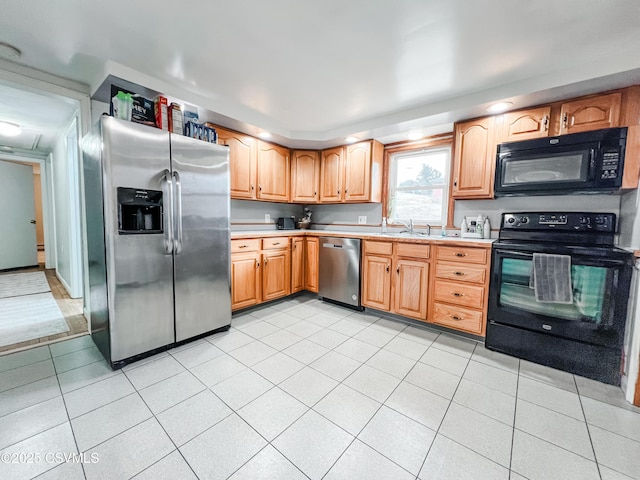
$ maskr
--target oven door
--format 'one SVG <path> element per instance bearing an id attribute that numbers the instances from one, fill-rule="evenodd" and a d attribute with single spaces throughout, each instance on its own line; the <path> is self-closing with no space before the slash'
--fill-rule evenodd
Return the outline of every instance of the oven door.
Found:
<path id="1" fill-rule="evenodd" d="M 501 247 L 494 244 L 492 264 L 488 319 L 498 323 L 540 332 L 597 345 L 612 347 L 620 346 L 623 340 L 628 296 L 632 268 L 626 255 L 607 254 L 607 249 L 578 248 L 569 250 L 561 247 L 549 247 L 545 250 L 538 245 L 528 250 L 524 248 Z M 534 289 L 530 287 L 533 252 L 571 254 L 571 278 L 573 294 L 573 303 L 567 304 L 540 302 L 536 301 Z"/>

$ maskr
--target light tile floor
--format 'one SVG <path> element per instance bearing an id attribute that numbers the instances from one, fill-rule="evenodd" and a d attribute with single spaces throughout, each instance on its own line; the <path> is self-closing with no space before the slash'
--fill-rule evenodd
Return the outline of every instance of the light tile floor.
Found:
<path id="1" fill-rule="evenodd" d="M 3 480 L 32 478 L 61 479 L 191 479 L 491 479 L 640 479 L 640 410 L 625 403 L 620 389 L 486 350 L 482 344 L 456 336 L 326 304 L 306 295 L 236 315 L 230 332 L 213 335 L 111 372 L 87 336 L 0 357 L 0 476 Z M 84 453 L 84 463 L 64 462 L 64 455 Z"/>

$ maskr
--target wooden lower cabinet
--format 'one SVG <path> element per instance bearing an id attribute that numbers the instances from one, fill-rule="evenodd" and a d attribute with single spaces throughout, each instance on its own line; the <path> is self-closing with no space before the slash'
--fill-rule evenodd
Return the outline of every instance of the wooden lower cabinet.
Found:
<path id="1" fill-rule="evenodd" d="M 427 297 L 424 293 L 428 291 L 428 274 L 429 264 L 423 261 L 419 261 L 402 259 L 397 259 L 395 266 L 396 275 L 395 286 L 395 312 L 401 315 L 426 320 L 427 316 Z"/>
<path id="2" fill-rule="evenodd" d="M 490 259 L 490 248 L 455 246 L 437 246 L 435 260 L 435 275 L 431 283 L 433 303 L 430 307 L 429 321 L 436 324 L 473 334 L 481 336 L 485 335 L 488 297 Z"/>
<path id="3" fill-rule="evenodd" d="M 391 303 L 391 267 L 392 259 L 389 257 L 380 257 L 372 255 L 364 255 L 363 264 L 362 305 L 381 310 L 389 311 Z"/>
<path id="4" fill-rule="evenodd" d="M 233 254 L 231 262 L 231 274 L 232 310 L 243 308 L 258 304 L 262 301 L 260 268 L 261 254 L 257 252 Z"/>
<path id="5" fill-rule="evenodd" d="M 304 237 L 293 237 L 291 240 L 291 294 L 295 293 L 304 289 L 305 271 L 305 253 L 304 249 L 305 245 Z"/>
<path id="6" fill-rule="evenodd" d="M 318 292 L 319 284 L 319 239 L 316 237 L 306 237 L 305 240 L 304 285 L 304 289 L 313 292 Z"/>
<path id="7" fill-rule="evenodd" d="M 262 300 L 265 301 L 276 299 L 290 294 L 290 253 L 288 249 L 283 249 L 266 252 L 263 252 L 262 293 Z"/>
<path id="8" fill-rule="evenodd" d="M 429 257 L 429 246 L 386 242 L 366 241 L 364 246 L 362 293 L 362 304 L 367 307 L 388 311 L 423 321 L 427 320 L 428 301 Z M 415 255 L 416 258 L 403 258 L 403 254 Z M 388 252 L 392 255 L 371 254 Z"/>

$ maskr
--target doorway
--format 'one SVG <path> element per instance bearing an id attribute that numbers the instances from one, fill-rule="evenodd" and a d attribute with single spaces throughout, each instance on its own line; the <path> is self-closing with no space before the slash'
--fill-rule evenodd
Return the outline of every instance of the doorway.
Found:
<path id="1" fill-rule="evenodd" d="M 0 120 L 20 126 L 20 133 L 11 137 L 0 132 L 0 234 L 4 251 L 0 255 L 0 355 L 10 352 L 88 333 L 84 314 L 83 259 L 81 215 L 81 159 L 78 140 L 86 129 L 89 102 L 88 95 L 35 79 L 0 70 Z"/>

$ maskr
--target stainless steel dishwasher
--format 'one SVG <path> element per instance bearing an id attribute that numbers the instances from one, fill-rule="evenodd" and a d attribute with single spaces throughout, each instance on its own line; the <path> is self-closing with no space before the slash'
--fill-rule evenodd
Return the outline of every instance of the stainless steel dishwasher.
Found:
<path id="1" fill-rule="evenodd" d="M 319 295 L 325 300 L 342 303 L 362 310 L 360 292 L 361 252 L 361 241 L 357 239 L 332 237 L 320 237 L 319 268 Z"/>

